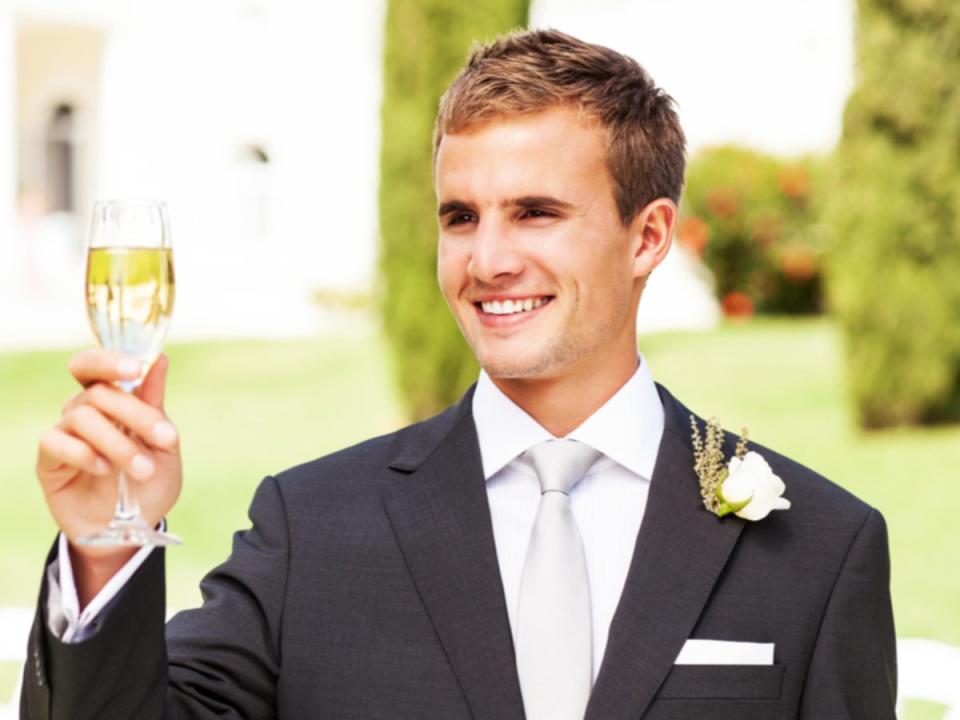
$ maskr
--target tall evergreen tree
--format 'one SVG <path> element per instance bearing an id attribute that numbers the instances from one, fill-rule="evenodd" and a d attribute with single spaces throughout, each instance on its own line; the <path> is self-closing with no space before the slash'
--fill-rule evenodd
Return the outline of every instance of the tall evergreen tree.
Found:
<path id="1" fill-rule="evenodd" d="M 858 84 L 846 107 L 842 140 L 837 151 L 837 181 L 827 203 L 827 219 L 837 235 L 829 284 L 831 299 L 844 331 L 850 385 L 860 425 L 874 427 L 960 418 L 960 4 L 955 0 L 858 0 L 857 58 Z"/>
<path id="2" fill-rule="evenodd" d="M 474 43 L 493 39 L 497 35 L 526 25 L 530 0 L 389 0 L 386 23 L 382 116 L 381 175 L 379 195 L 381 247 L 381 317 L 392 356 L 395 375 L 408 414 L 415 420 L 428 416 L 454 401 L 476 376 L 477 366 L 438 290 L 436 266 L 437 225 L 431 161 L 433 124 L 440 96 L 457 73 Z"/>

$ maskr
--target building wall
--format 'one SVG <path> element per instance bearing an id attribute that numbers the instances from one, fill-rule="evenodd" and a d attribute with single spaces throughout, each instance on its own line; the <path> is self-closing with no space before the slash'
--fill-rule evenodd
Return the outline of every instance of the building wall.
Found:
<path id="1" fill-rule="evenodd" d="M 21 287 L 14 302 L 27 301 L 30 315 L 0 315 L 0 346 L 82 344 L 90 340 L 81 302 L 83 258 L 67 251 L 80 243 L 94 197 L 148 196 L 167 200 L 171 213 L 178 284 L 172 339 L 240 335 L 310 335 L 332 322 L 310 299 L 318 287 L 364 292 L 372 286 L 377 233 L 376 206 L 382 1 L 335 7 L 290 1 L 234 3 L 227 0 L 143 2 L 76 11 L 60 22 L 55 3 L 19 0 L 17 13 L 16 96 L 20 182 L 27 191 L 44 183 L 43 134 L 48 108 L 70 97 L 83 107 L 84 174 L 77 213 L 71 218 L 44 216 L 37 192 L 21 192 L 17 226 L 18 261 L 0 269 L 0 283 L 10 280 Z"/>
<path id="2" fill-rule="evenodd" d="M 77 207 L 86 207 L 90 202 L 96 175 L 97 141 L 101 68 L 105 35 L 100 28 L 27 21 L 18 22 L 16 32 L 16 65 L 17 81 L 16 104 L 18 157 L 17 162 L 18 194 L 44 192 L 45 177 L 47 130 L 55 108 L 62 103 L 75 109 L 76 170 Z"/>
<path id="3" fill-rule="evenodd" d="M 13 9 L 7 5 L 0 2 L 0 268 L 13 266 L 13 243 L 15 215 L 14 208 L 16 181 L 16 137 L 15 104 L 13 100 L 16 91 L 15 28 Z M 0 270 L 0 318 L 7 313 L 4 309 L 12 306 L 12 289 L 4 286 L 11 283 L 11 272 Z"/>

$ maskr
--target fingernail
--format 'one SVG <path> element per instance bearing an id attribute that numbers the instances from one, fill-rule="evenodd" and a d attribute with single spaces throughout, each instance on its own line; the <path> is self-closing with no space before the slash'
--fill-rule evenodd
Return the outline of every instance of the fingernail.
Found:
<path id="1" fill-rule="evenodd" d="M 173 444 L 177 438 L 177 434 L 176 430 L 172 424 L 165 420 L 157 422 L 152 431 L 152 435 L 153 439 L 156 444 L 165 446 Z"/>
<path id="2" fill-rule="evenodd" d="M 131 358 L 123 358 L 118 362 L 117 369 L 120 374 L 126 376 L 139 376 L 141 369 L 141 365 L 139 361 Z"/>
<path id="3" fill-rule="evenodd" d="M 155 470 L 154 463 L 147 457 L 141 454 L 137 454 L 133 459 L 130 466 L 130 473 L 136 478 L 142 480 L 149 479 L 153 474 Z"/>
<path id="4" fill-rule="evenodd" d="M 104 475 L 110 472 L 111 468 L 110 464 L 106 460 L 102 458 L 98 457 L 95 461 L 94 466 L 95 473 L 99 475 Z"/>

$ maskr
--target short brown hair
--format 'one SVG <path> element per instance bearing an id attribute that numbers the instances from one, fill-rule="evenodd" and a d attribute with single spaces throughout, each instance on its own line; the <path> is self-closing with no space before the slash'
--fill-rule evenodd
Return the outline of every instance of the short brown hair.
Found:
<path id="1" fill-rule="evenodd" d="M 473 49 L 463 70 L 441 98 L 434 134 L 434 157 L 445 134 L 459 132 L 500 115 L 530 114 L 565 105 L 579 108 L 598 120 L 607 133 L 607 164 L 613 180 L 620 219 L 626 226 L 647 203 L 664 196 L 678 204 L 682 193 L 685 162 L 685 138 L 671 97 L 658 87 L 636 61 L 609 48 L 585 42 L 553 29 L 515 32 Z"/>

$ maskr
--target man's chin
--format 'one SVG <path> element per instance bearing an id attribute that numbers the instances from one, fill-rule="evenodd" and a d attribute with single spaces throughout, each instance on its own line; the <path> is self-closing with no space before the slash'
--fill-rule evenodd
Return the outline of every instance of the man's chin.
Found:
<path id="1" fill-rule="evenodd" d="M 542 377 L 548 372 L 550 365 L 546 358 L 480 358 L 480 365 L 490 378 L 519 380 L 523 379 L 534 380 Z"/>

